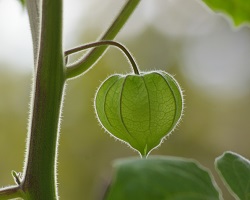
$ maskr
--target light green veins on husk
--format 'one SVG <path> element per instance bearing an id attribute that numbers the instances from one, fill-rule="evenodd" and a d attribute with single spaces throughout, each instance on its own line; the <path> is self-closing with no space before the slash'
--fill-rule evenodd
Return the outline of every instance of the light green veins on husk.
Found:
<path id="1" fill-rule="evenodd" d="M 166 72 L 160 71 L 152 71 L 154 72 L 142 73 L 139 75 L 114 75 L 105 80 L 98 90 L 95 99 L 95 105 L 96 113 L 100 122 L 109 133 L 115 137 L 125 142 L 138 151 L 143 156 L 147 156 L 150 151 L 161 143 L 162 139 L 174 129 L 182 115 L 183 105 L 183 99 L 180 87 L 174 78 Z"/>

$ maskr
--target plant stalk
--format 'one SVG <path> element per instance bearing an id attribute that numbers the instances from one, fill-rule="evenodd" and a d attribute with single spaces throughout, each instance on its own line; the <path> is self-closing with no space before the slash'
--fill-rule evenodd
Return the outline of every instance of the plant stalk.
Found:
<path id="1" fill-rule="evenodd" d="M 56 175 L 57 157 L 57 152 L 59 136 L 59 129 L 61 110 L 63 99 L 64 86 L 66 79 L 75 77 L 80 75 L 91 67 L 103 54 L 107 47 L 94 49 L 79 63 L 74 64 L 66 70 L 62 48 L 62 0 L 42 0 L 42 11 L 38 13 L 40 4 L 38 0 L 34 2 L 29 0 L 30 5 L 29 10 L 29 16 L 32 13 L 32 9 L 38 9 L 34 16 L 41 16 L 41 27 L 36 26 L 32 34 L 34 44 L 39 39 L 39 45 L 35 44 L 34 49 L 35 74 L 34 81 L 34 85 L 32 101 L 33 101 L 30 118 L 29 130 L 27 140 L 27 147 L 23 177 L 20 181 L 18 178 L 18 185 L 7 187 L 0 189 L 0 199 L 7 199 L 21 197 L 27 200 L 58 200 Z M 123 8 L 118 16 L 108 30 L 104 35 L 101 40 L 112 40 L 117 34 L 123 26 L 138 4 L 141 0 L 128 0 L 127 4 Z M 31 23 L 40 22 L 40 20 L 35 20 L 30 16 L 30 20 L 33 20 Z"/>
<path id="2" fill-rule="evenodd" d="M 73 78 L 77 76 L 81 75 L 87 71 L 92 67 L 94 63 L 98 61 L 98 60 L 103 54 L 107 48 L 107 46 L 96 48 L 95 48 L 88 53 L 85 57 L 80 59 L 79 61 L 74 63 L 68 67 L 67 68 L 66 75 L 67 79 Z M 107 31 L 103 35 L 100 40 L 113 40 L 118 33 L 127 21 L 137 6 L 140 2 L 140 0 L 128 0 L 127 2 Z"/>
<path id="3" fill-rule="evenodd" d="M 57 198 L 56 167 L 58 139 L 59 135 L 59 124 L 65 79 L 64 74 L 64 67 L 62 45 L 62 0 L 43 0 L 42 7 L 41 31 L 36 73 L 34 91 L 34 101 L 29 130 L 28 145 L 24 175 L 24 179 L 22 183 L 22 187 L 28 199 L 35 200 L 56 200 Z"/>
<path id="4" fill-rule="evenodd" d="M 7 200 L 16 198 L 20 197 L 24 197 L 22 196 L 24 195 L 22 190 L 19 185 L 14 185 L 16 186 L 11 186 L 3 188 L 0 189 L 0 199 L 3 200 Z"/>
<path id="5" fill-rule="evenodd" d="M 126 47 L 120 43 L 116 42 L 117 41 L 103 40 L 105 41 L 100 41 L 91 43 L 76 47 L 72 49 L 67 50 L 64 54 L 66 58 L 65 57 L 65 61 L 67 64 L 68 56 L 71 54 L 73 54 L 83 50 L 85 50 L 89 48 L 105 46 L 111 45 L 116 47 L 120 50 L 122 51 L 129 61 L 132 68 L 135 74 L 139 75 L 139 68 L 135 60 L 132 55 Z"/>

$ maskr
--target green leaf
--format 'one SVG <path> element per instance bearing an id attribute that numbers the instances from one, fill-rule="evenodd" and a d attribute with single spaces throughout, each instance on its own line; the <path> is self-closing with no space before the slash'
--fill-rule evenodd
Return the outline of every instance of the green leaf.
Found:
<path id="1" fill-rule="evenodd" d="M 195 161 L 188 159 L 177 158 L 173 157 L 154 156 L 147 159 L 128 159 L 115 161 L 115 175 L 108 192 L 106 195 L 106 200 L 220 200 L 220 195 L 213 179 L 207 170 L 206 170 L 199 164 Z"/>
<path id="2" fill-rule="evenodd" d="M 225 184 L 229 189 L 231 193 L 235 196 L 235 198 L 242 200 L 250 200 L 250 161 L 243 157 L 235 153 L 231 152 L 225 152 L 222 156 L 218 157 L 215 162 L 217 169 L 218 172 L 220 176 L 223 180 Z"/>
<path id="3" fill-rule="evenodd" d="M 105 129 L 115 137 L 127 143 L 142 155 L 147 156 L 150 151 L 160 144 L 163 138 L 173 130 L 178 123 L 182 114 L 183 106 L 183 100 L 181 90 L 178 84 L 174 78 L 165 72 L 161 71 L 155 71 L 147 73 L 143 73 L 139 75 L 114 75 L 108 78 L 100 87 L 97 92 L 95 99 L 95 107 L 98 118 Z"/>
<path id="4" fill-rule="evenodd" d="M 16 184 L 20 185 L 21 183 L 21 175 L 22 177 L 21 173 L 17 173 L 16 171 L 12 170 L 12 172 L 11 172 L 13 177 Z"/>
<path id="5" fill-rule="evenodd" d="M 250 23 L 250 4 L 249 0 L 203 0 L 212 10 L 216 11 L 221 12 L 228 15 L 229 16 L 233 19 L 235 25 L 238 26 L 244 23 Z"/>

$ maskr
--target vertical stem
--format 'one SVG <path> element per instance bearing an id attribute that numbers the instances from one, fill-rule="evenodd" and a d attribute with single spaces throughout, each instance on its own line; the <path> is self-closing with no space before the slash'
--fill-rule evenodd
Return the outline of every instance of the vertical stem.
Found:
<path id="1" fill-rule="evenodd" d="M 59 123 L 65 78 L 64 75 L 64 68 L 62 46 L 62 0 L 43 0 L 42 7 L 42 15 L 41 28 L 40 43 L 38 55 L 38 61 L 36 69 L 34 96 L 34 100 L 29 133 L 29 145 L 26 159 L 26 163 L 22 188 L 27 195 L 27 199 L 38 200 L 53 200 L 57 199 L 56 167 L 57 151 L 59 131 Z"/>
<path id="2" fill-rule="evenodd" d="M 37 61 L 38 52 L 39 38 L 40 26 L 41 14 L 41 10 L 40 8 L 42 0 L 25 0 L 25 5 L 26 3 L 29 19 L 30 25 L 32 38 L 33 46 L 33 50 L 34 62 L 36 65 Z"/>

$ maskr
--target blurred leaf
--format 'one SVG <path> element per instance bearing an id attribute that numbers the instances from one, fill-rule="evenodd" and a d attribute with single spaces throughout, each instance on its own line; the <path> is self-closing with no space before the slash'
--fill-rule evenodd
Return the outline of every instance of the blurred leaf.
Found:
<path id="1" fill-rule="evenodd" d="M 247 0 L 203 0 L 212 10 L 221 12 L 226 14 L 230 16 L 233 20 L 235 25 L 238 26 L 242 24 L 243 23 L 249 23 L 250 21 L 250 2 Z"/>
<path id="2" fill-rule="evenodd" d="M 200 200 L 218 200 L 220 196 L 219 192 L 218 192 L 213 180 L 209 173 L 195 161 L 180 158 L 168 157 L 161 157 L 151 157 L 147 159 L 133 159 L 119 160 L 115 165 L 116 173 L 107 196 L 106 200 L 141 200 L 139 199 L 148 200 Z"/>
<path id="3" fill-rule="evenodd" d="M 25 0 L 19 0 L 19 1 L 22 5 L 24 8 L 25 4 Z"/>
<path id="4" fill-rule="evenodd" d="M 231 152 L 225 152 L 223 155 L 217 158 L 215 163 L 217 168 L 218 172 L 223 180 L 224 182 L 231 191 L 230 191 L 235 197 L 239 197 L 236 199 L 246 200 L 250 200 L 250 161 L 243 157 L 235 153 Z"/>

